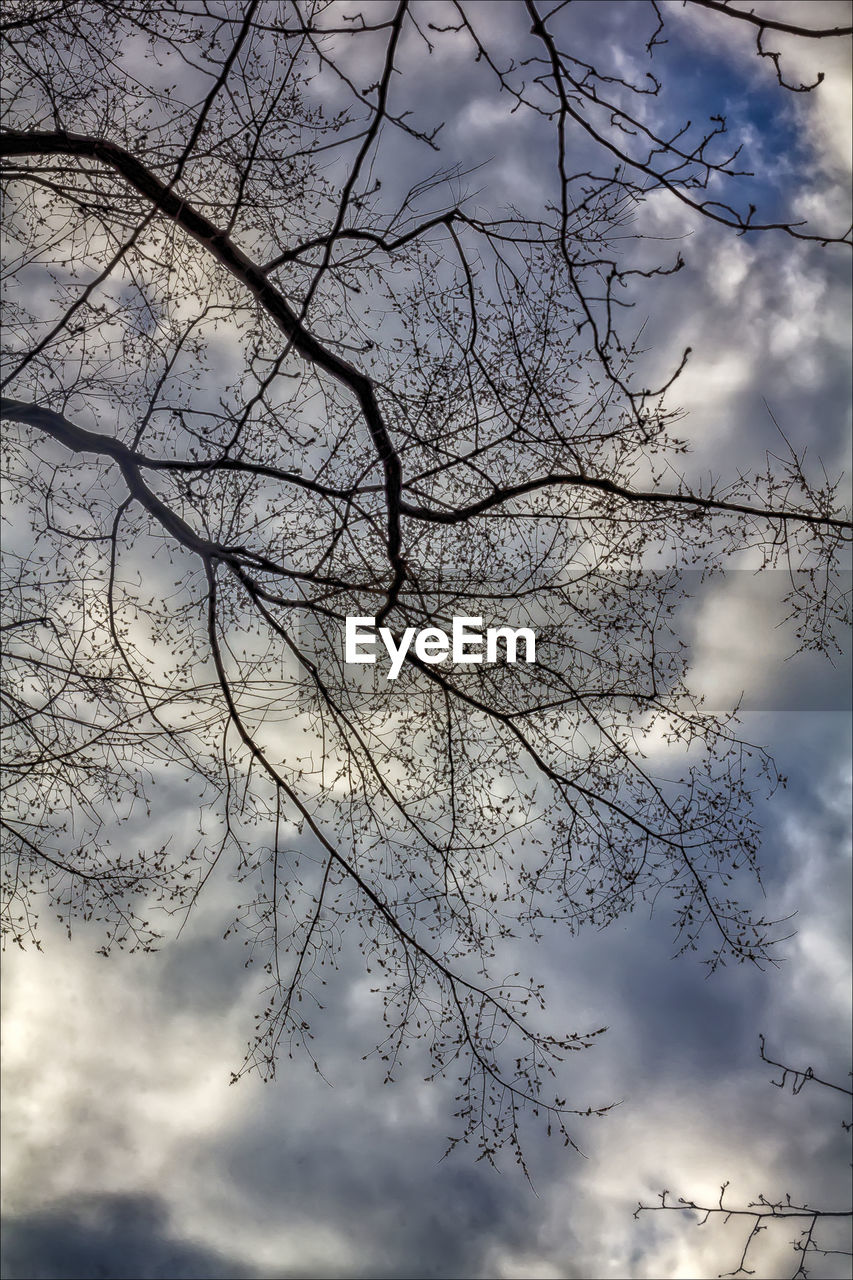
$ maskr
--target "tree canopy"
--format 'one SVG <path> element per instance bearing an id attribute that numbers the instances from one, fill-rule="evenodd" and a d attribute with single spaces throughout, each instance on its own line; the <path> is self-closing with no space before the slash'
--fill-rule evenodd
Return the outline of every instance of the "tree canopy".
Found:
<path id="1" fill-rule="evenodd" d="M 631 6 L 637 56 L 629 69 L 590 36 L 575 6 L 428 4 L 32 3 L 6 4 L 3 157 L 8 233 L 3 419 L 6 510 L 4 611 L 7 931 L 20 945 L 36 937 L 39 909 L 103 923 L 103 949 L 155 945 L 167 913 L 184 920 L 218 864 L 241 885 L 234 921 L 267 972 L 265 1003 L 243 1067 L 272 1074 L 279 1051 L 311 1044 L 310 998 L 317 1002 L 345 938 L 356 936 L 386 1019 L 379 1046 L 392 1079 L 404 1049 L 425 1040 L 432 1072 L 459 1076 L 460 1136 L 475 1136 L 489 1159 L 505 1141 L 517 1149 L 520 1112 L 536 1109 L 572 1143 L 571 1116 L 605 1108 L 550 1092 L 556 1062 L 604 1029 L 543 1030 L 541 983 L 502 966 L 502 943 L 519 932 L 606 925 L 639 904 L 667 904 L 679 951 L 697 951 L 707 963 L 768 961 L 787 926 L 752 908 L 761 834 L 750 805 L 755 788 L 778 781 L 771 758 L 692 694 L 681 613 L 689 574 L 713 574 L 749 547 L 763 567 L 788 566 L 803 646 L 827 649 L 847 603 L 832 577 L 852 528 L 834 477 L 812 469 L 785 436 L 758 473 L 692 478 L 675 397 L 689 349 L 654 383 L 635 304 L 662 298 L 683 254 L 649 235 L 646 213 L 660 201 L 735 234 L 844 250 L 847 227 L 805 222 L 746 165 L 722 115 L 677 121 L 655 68 L 680 6 Z M 493 104 L 546 159 L 540 190 L 496 192 L 487 154 L 468 164 L 442 162 L 442 111 L 429 77 L 448 63 L 486 75 Z M 344 664 L 345 618 L 371 617 L 395 636 L 463 617 L 536 630 L 536 663 L 452 665 L 407 654 L 398 679 Z M 686 9 L 756 40 L 756 76 L 770 66 L 779 98 L 810 89 L 789 79 L 778 40 L 836 40 L 846 29 L 813 29 L 701 0 Z M 143 820 L 178 776 L 198 792 L 198 831 L 151 847 Z"/>

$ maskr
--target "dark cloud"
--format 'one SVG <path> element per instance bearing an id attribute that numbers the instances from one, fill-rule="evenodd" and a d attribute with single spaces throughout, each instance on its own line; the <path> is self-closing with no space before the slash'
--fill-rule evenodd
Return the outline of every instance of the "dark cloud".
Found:
<path id="1" fill-rule="evenodd" d="M 296 1127 L 283 1116 L 275 1123 L 276 1097 L 254 1112 L 246 1129 L 228 1134 L 227 1173 L 262 1219 L 274 1217 L 304 1233 L 322 1232 L 325 1223 L 332 1226 L 350 1254 L 339 1274 L 349 1277 L 451 1277 L 486 1275 L 488 1254 L 494 1247 L 522 1247 L 529 1236 L 536 1197 L 519 1193 L 517 1180 L 498 1177 L 485 1164 L 472 1167 L 467 1154 L 441 1163 L 445 1143 L 432 1124 L 416 1117 L 393 1119 L 393 1113 L 418 1100 L 419 1081 L 402 1090 L 381 1089 L 373 1107 L 353 1088 L 351 1106 L 337 1102 L 322 1110 L 308 1103 L 312 1090 L 297 1090 L 307 1121 Z M 305 1262 L 281 1274 L 321 1276 L 327 1273 Z M 292 1091 L 283 1083 L 279 1088 L 287 1097 Z M 389 1108 L 383 1116 L 383 1098 Z"/>
<path id="2" fill-rule="evenodd" d="M 229 1258 L 200 1244 L 180 1239 L 171 1228 L 166 1206 L 153 1195 L 84 1195 L 69 1197 L 30 1214 L 5 1219 L 2 1241 L 2 1274 L 5 1280 L 147 1280 L 166 1276 L 178 1280 L 253 1280 L 261 1274 L 243 1259 Z"/>

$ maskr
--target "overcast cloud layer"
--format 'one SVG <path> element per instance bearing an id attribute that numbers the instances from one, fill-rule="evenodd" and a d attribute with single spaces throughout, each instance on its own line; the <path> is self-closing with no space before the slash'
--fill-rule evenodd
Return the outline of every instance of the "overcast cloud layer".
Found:
<path id="1" fill-rule="evenodd" d="M 786 1194 L 840 1209 L 849 1205 L 849 1163 L 839 1102 L 806 1087 L 798 1096 L 770 1086 L 772 1071 L 758 1057 L 758 1033 L 766 1034 L 770 1054 L 838 1081 L 849 1072 L 850 740 L 848 670 L 795 665 L 792 636 L 766 622 L 776 606 L 752 592 L 746 571 L 721 580 L 696 603 L 692 621 L 696 683 L 721 705 L 750 690 L 743 736 L 769 745 L 790 785 L 763 805 L 765 889 L 774 916 L 796 913 L 778 970 L 725 969 L 710 978 L 687 957 L 675 960 L 666 920 L 637 914 L 577 939 L 549 934 L 534 952 L 520 943 L 506 965 L 537 973 L 547 982 L 549 1026 L 609 1027 L 601 1042 L 571 1065 L 573 1104 L 622 1103 L 602 1119 L 577 1121 L 579 1155 L 531 1129 L 528 1144 L 533 1190 L 509 1163 L 497 1174 L 462 1147 L 444 1161 L 453 1110 L 453 1089 L 423 1082 L 416 1062 L 394 1086 L 383 1086 L 381 1065 L 369 1057 L 378 1011 L 355 953 L 332 980 L 312 1060 L 284 1061 L 275 1083 L 227 1082 L 242 1060 L 261 984 L 234 937 L 223 943 L 234 886 L 222 871 L 181 934 L 154 956 L 95 956 L 96 936 L 46 928 L 42 952 L 11 953 L 4 963 L 5 1215 L 3 1275 L 7 1277 L 523 1277 L 705 1277 L 736 1268 L 744 1230 L 661 1212 L 631 1217 L 638 1200 L 653 1204 L 659 1191 L 715 1200 L 725 1180 L 732 1203 Z M 684 215 L 655 198 L 645 224 L 661 236 L 677 233 L 687 268 L 666 286 L 666 308 L 652 290 L 647 331 L 650 367 L 670 368 L 686 344 L 695 352 L 677 390 L 696 476 L 718 467 L 754 469 L 779 439 L 764 400 L 795 443 L 821 455 L 831 472 L 844 464 L 849 443 L 849 281 L 842 255 L 774 238 L 735 239 L 708 225 L 686 228 Z M 447 66 L 447 158 L 464 160 L 473 130 L 505 189 L 523 191 L 548 164 L 505 133 L 506 120 L 475 76 Z M 847 65 L 822 58 L 828 81 L 813 103 L 782 99 L 778 136 L 810 148 L 828 209 L 849 158 Z M 724 71 L 730 110 L 766 112 L 766 101 L 738 96 L 739 77 L 761 75 L 744 47 L 716 47 L 709 14 L 703 85 L 710 110 Z M 784 1226 L 761 1243 L 760 1276 L 791 1274 L 790 1230 Z M 589 6 L 589 22 L 615 40 L 633 5 Z M 165 831 L 193 821 L 177 786 L 155 820 Z M 812 4 L 807 19 L 839 21 L 840 5 Z M 846 1260 L 829 1258 L 812 1275 L 844 1276 Z"/>

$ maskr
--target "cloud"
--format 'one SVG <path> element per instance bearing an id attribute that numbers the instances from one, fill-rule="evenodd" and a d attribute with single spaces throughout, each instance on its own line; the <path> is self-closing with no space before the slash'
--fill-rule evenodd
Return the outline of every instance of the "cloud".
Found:
<path id="1" fill-rule="evenodd" d="M 734 1198 L 791 1190 L 828 1198 L 845 1154 L 826 1138 L 838 1125 L 807 1093 L 796 1100 L 771 1087 L 756 1050 L 759 1029 L 778 1053 L 824 1065 L 834 1043 L 834 1068 L 846 1041 L 838 1022 L 845 983 L 844 863 L 837 844 L 845 829 L 843 778 L 837 775 L 845 735 L 840 716 L 751 717 L 751 736 L 785 738 L 785 725 L 797 727 L 780 754 L 783 769 L 807 749 L 813 783 L 781 797 L 769 822 L 768 897 L 773 908 L 799 907 L 799 935 L 780 974 L 737 967 L 709 980 L 690 961 L 673 962 L 666 932 L 642 913 L 574 940 L 556 929 L 536 948 L 518 945 L 506 963 L 536 962 L 548 985 L 549 1025 L 611 1025 L 601 1045 L 571 1061 L 566 1079 L 571 1102 L 625 1100 L 614 1113 L 575 1127 L 585 1160 L 529 1127 L 527 1137 L 535 1195 L 509 1161 L 498 1175 L 463 1152 L 443 1162 L 453 1089 L 421 1082 L 417 1056 L 394 1088 L 381 1088 L 379 1063 L 359 1061 L 370 1041 L 374 1008 L 355 992 L 359 971 L 343 966 L 315 1046 L 326 1083 L 304 1056 L 282 1064 L 279 1079 L 267 1087 L 252 1078 L 230 1089 L 227 1075 L 239 1059 L 259 978 L 243 970 L 239 950 L 217 943 L 214 912 L 160 956 L 101 959 L 86 954 L 84 938 L 70 944 L 51 938 L 37 965 L 12 956 L 6 974 L 6 1190 L 12 1238 L 9 1276 L 74 1274 L 52 1271 L 62 1234 L 68 1234 L 68 1257 L 112 1265 L 124 1233 L 126 1256 L 147 1259 L 148 1275 L 313 1276 L 691 1277 L 715 1274 L 738 1250 L 735 1230 L 694 1230 L 677 1215 L 630 1216 L 638 1198 L 650 1202 L 664 1185 L 677 1194 L 711 1195 L 729 1177 Z M 783 1274 L 787 1242 L 770 1241 L 767 1275 Z M 151 1239 L 145 1254 L 140 1237 L 147 1212 Z"/>
<path id="2" fill-rule="evenodd" d="M 5 1219 L 2 1243 L 2 1268 L 6 1280 L 140 1280 L 167 1275 L 175 1280 L 250 1280 L 261 1273 L 242 1261 L 204 1246 L 176 1238 L 169 1232 L 167 1207 L 155 1197 L 139 1195 L 78 1195 L 65 1198 L 40 1211 Z"/>

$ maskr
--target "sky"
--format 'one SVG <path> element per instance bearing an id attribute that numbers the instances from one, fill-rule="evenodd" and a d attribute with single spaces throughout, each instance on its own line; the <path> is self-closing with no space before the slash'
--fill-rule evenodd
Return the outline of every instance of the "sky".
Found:
<path id="1" fill-rule="evenodd" d="M 449 1083 L 425 1083 L 415 1063 L 390 1086 L 372 1049 L 376 1014 L 355 946 L 345 947 L 311 1051 L 282 1062 L 276 1080 L 229 1082 L 251 1035 L 261 981 L 228 928 L 235 884 L 220 868 L 179 937 L 167 937 L 156 954 L 98 956 L 95 933 L 45 922 L 41 950 L 7 951 L 3 983 L 4 1227 L 2 1274 L 10 1280 L 86 1277 L 449 1277 L 546 1280 L 713 1276 L 736 1268 L 746 1234 L 736 1221 L 697 1226 L 691 1214 L 633 1212 L 663 1191 L 712 1204 L 726 1181 L 731 1204 L 785 1196 L 840 1210 L 851 1203 L 844 1103 L 811 1084 L 795 1096 L 758 1056 L 759 1032 L 770 1056 L 842 1083 L 850 1069 L 850 687 L 846 659 L 829 668 L 802 654 L 779 616 L 777 579 L 757 586 L 747 555 L 698 599 L 687 622 L 695 683 L 719 706 L 743 698 L 742 734 L 769 747 L 789 785 L 762 800 L 764 888 L 774 915 L 793 917 L 779 968 L 729 967 L 710 976 L 688 956 L 675 959 L 666 917 L 638 909 L 602 931 L 513 943 L 506 970 L 531 965 L 547 984 L 549 1024 L 609 1027 L 599 1044 L 572 1063 L 572 1096 L 620 1106 L 577 1125 L 577 1153 L 533 1128 L 528 1137 L 529 1182 L 509 1159 L 493 1170 L 464 1145 L 445 1158 L 455 1105 Z M 642 215 L 646 232 L 675 239 L 687 263 L 681 274 L 646 293 L 649 367 L 670 368 L 686 344 L 695 352 L 676 389 L 693 475 L 720 467 L 755 469 L 778 440 L 765 400 L 794 444 L 820 456 L 830 473 L 844 467 L 849 451 L 849 272 L 843 252 L 778 237 L 738 238 L 693 219 L 655 195 Z M 824 45 L 807 53 L 828 76 L 815 95 L 782 95 L 741 35 L 721 35 L 713 16 L 671 7 L 671 44 L 660 52 L 659 73 L 672 88 L 671 110 L 724 103 L 767 174 L 761 194 L 770 203 L 788 198 L 791 171 L 810 178 L 792 206 L 831 217 L 849 182 L 849 69 L 845 55 Z M 411 71 L 425 110 L 439 101 L 446 120 L 441 163 L 494 155 L 482 178 L 484 203 L 495 189 L 534 199 L 548 160 L 496 102 L 481 69 L 458 52 Z M 629 37 L 638 4 L 579 5 L 576 20 L 625 59 L 643 52 Z M 768 1229 L 751 1264 L 769 1280 L 794 1273 L 790 1227 Z M 194 818 L 176 782 L 152 818 L 157 832 L 187 828 Z M 765 4 L 761 12 L 806 13 L 810 23 L 846 21 L 847 4 Z M 515 39 L 508 6 L 481 6 L 497 44 Z M 849 1273 L 849 1260 L 829 1256 L 810 1273 L 830 1279 Z M 797 60 L 798 78 L 814 68 Z"/>

